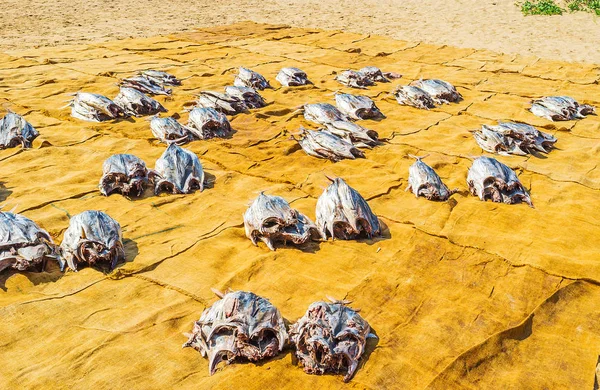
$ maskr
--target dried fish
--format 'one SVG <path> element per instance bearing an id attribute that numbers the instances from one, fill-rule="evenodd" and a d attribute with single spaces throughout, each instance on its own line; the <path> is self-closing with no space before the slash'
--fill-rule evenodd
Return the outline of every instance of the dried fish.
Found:
<path id="1" fill-rule="evenodd" d="M 122 238 L 121 228 L 118 222 L 102 211 L 88 210 L 74 216 L 70 220 L 69 226 L 65 232 L 63 240 L 60 247 L 63 259 L 72 271 L 77 271 L 79 264 L 84 263 L 91 266 L 108 264 L 109 270 L 113 270 L 118 263 L 125 260 L 125 253 Z"/>
<path id="2" fill-rule="evenodd" d="M 366 89 L 366 87 L 374 85 L 374 82 L 366 75 L 360 72 L 355 71 L 351 70 L 346 70 L 338 74 L 335 78 L 338 82 L 342 84 L 350 87 L 362 89 Z"/>
<path id="3" fill-rule="evenodd" d="M 320 235 L 317 228 L 310 219 L 296 210 L 291 208 L 287 201 L 281 197 L 266 195 L 261 192 L 244 214 L 244 223 L 246 235 L 255 246 L 259 240 L 263 241 L 273 252 L 277 243 L 301 245 L 311 240 L 320 240 Z"/>
<path id="4" fill-rule="evenodd" d="M 221 113 L 228 115 L 235 115 L 239 113 L 248 112 L 248 108 L 243 100 L 238 97 L 211 91 L 203 91 L 198 94 L 196 103 L 197 107 L 212 108 Z"/>
<path id="5" fill-rule="evenodd" d="M 350 119 L 334 106 L 330 104 L 326 103 L 318 103 L 314 104 L 306 104 L 303 106 L 304 116 L 307 120 L 323 125 L 337 121 L 347 121 Z"/>
<path id="6" fill-rule="evenodd" d="M 442 181 L 438 174 L 429 166 L 422 161 L 422 157 L 414 156 L 410 156 L 416 159 L 415 163 L 409 167 L 409 174 L 407 191 L 412 191 L 416 198 L 417 197 L 422 196 L 429 200 L 440 201 L 446 201 L 450 196 L 458 191 L 458 189 L 450 190 L 448 188 Z"/>
<path id="7" fill-rule="evenodd" d="M 354 159 L 358 157 L 364 158 L 364 153 L 351 143 L 326 130 L 314 131 L 302 128 L 300 128 L 300 139 L 294 138 L 308 155 L 313 156 L 318 158 L 329 159 L 334 162 L 344 159 Z"/>
<path id="8" fill-rule="evenodd" d="M 381 230 L 378 218 L 374 215 L 365 199 L 354 189 L 347 184 L 342 178 L 335 178 L 332 182 L 324 191 L 317 201 L 316 210 L 316 225 L 324 238 L 331 237 L 345 240 L 361 238 L 362 237 L 370 238 L 381 235 Z"/>
<path id="9" fill-rule="evenodd" d="M 118 84 L 122 87 L 132 88 L 137 90 L 143 93 L 154 95 L 171 95 L 173 89 L 165 89 L 163 84 L 157 82 L 150 78 L 142 76 L 135 76 L 128 78 L 124 79 Z"/>
<path id="10" fill-rule="evenodd" d="M 343 373 L 345 383 L 350 380 L 358 367 L 359 362 L 365 350 L 367 337 L 376 337 L 370 333 L 370 325 L 358 314 L 358 310 L 354 310 L 348 307 L 349 301 L 342 301 L 332 300 L 333 304 L 321 301 L 311 304 L 304 316 L 291 326 L 289 331 L 290 341 L 295 347 L 295 354 L 306 373 L 321 375 L 328 372 L 335 373 Z"/>
<path id="11" fill-rule="evenodd" d="M 445 81 L 437 79 L 420 79 L 413 82 L 409 85 L 418 87 L 429 94 L 435 103 L 440 104 L 448 104 L 451 102 L 458 102 L 462 100 L 462 96 L 453 85 Z"/>
<path id="12" fill-rule="evenodd" d="M 192 333 L 184 335 L 189 338 L 182 348 L 191 347 L 209 359 L 209 375 L 213 375 L 220 363 L 232 364 L 236 360 L 247 360 L 255 362 L 275 356 L 282 351 L 288 340 L 288 336 L 284 322 L 279 310 L 266 299 L 251 292 L 237 291 L 228 291 L 224 294 L 214 290 L 221 299 L 204 310 L 199 320 L 194 323 Z"/>
<path id="13" fill-rule="evenodd" d="M 504 135 L 491 129 L 487 126 L 483 125 L 480 131 L 473 131 L 473 135 L 478 145 L 484 150 L 492 153 L 496 153 L 502 155 L 508 155 L 512 154 L 517 155 L 526 155 L 527 153 L 519 148 L 519 146 L 513 138 L 504 136 Z"/>
<path id="14" fill-rule="evenodd" d="M 6 269 L 13 269 L 21 271 L 25 271 L 35 267 L 39 267 L 43 270 L 48 259 L 58 259 L 56 252 L 56 248 L 50 235 L 31 220 L 21 215 L 10 212 L 4 212 L 0 211 L 0 272 Z"/>
<path id="15" fill-rule="evenodd" d="M 153 134 L 158 140 L 168 145 L 172 143 L 180 145 L 185 144 L 194 138 L 190 130 L 185 126 L 180 124 L 175 118 L 169 117 L 162 118 L 157 116 L 153 116 L 150 122 L 150 127 Z"/>
<path id="16" fill-rule="evenodd" d="M 174 76 L 170 74 L 163 71 L 151 70 L 147 70 L 140 72 L 140 75 L 150 80 L 162 85 L 177 86 L 181 85 L 181 81 Z"/>
<path id="17" fill-rule="evenodd" d="M 391 72 L 383 72 L 378 68 L 374 66 L 368 66 L 357 71 L 362 74 L 367 78 L 374 82 L 390 82 L 390 79 L 398 79 L 402 77 L 402 75 L 397 73 Z"/>
<path id="18" fill-rule="evenodd" d="M 326 127 L 329 132 L 342 138 L 352 143 L 357 147 L 361 147 L 370 148 L 379 145 L 378 134 L 376 131 L 365 128 L 353 122 L 347 121 L 336 121 L 326 124 Z"/>
<path id="19" fill-rule="evenodd" d="M 126 87 L 120 87 L 120 93 L 115 97 L 114 102 L 128 115 L 139 117 L 139 116 L 152 115 L 162 112 L 168 111 L 157 101 L 147 96 L 141 92 L 135 89 Z"/>
<path id="20" fill-rule="evenodd" d="M 413 86 L 407 85 L 409 86 L 400 86 L 391 92 L 395 97 L 398 103 L 402 105 L 406 105 L 421 109 L 430 109 L 435 107 L 434 101 L 430 95 L 426 92 L 420 88 Z"/>
<path id="21" fill-rule="evenodd" d="M 335 94 L 337 108 L 343 113 L 343 114 L 354 120 L 367 119 L 373 119 L 386 118 L 375 104 L 372 99 L 366 96 L 355 95 L 342 93 Z"/>
<path id="22" fill-rule="evenodd" d="M 99 184 L 100 191 L 103 195 L 108 196 L 113 193 L 120 193 L 127 196 L 140 196 L 143 192 L 148 179 L 148 172 L 144 161 L 137 157 L 130 154 L 115 154 L 108 158 L 103 164 L 103 174 Z"/>
<path id="23" fill-rule="evenodd" d="M 187 127 L 195 134 L 193 135 L 199 139 L 209 139 L 217 137 L 224 138 L 231 136 L 232 132 L 231 126 L 226 116 L 212 108 L 195 108 L 190 111 Z"/>
<path id="24" fill-rule="evenodd" d="M 537 151 L 547 153 L 552 149 L 557 141 L 557 139 L 551 135 L 540 131 L 534 127 L 527 124 L 508 122 L 500 122 L 495 126 L 491 126 L 483 125 L 481 130 L 473 133 L 478 144 L 486 151 L 503 155 L 515 154 L 516 155 L 526 155 Z"/>
<path id="25" fill-rule="evenodd" d="M 244 101 L 244 102 L 248 108 L 261 108 L 267 105 L 262 96 L 251 87 L 227 86 L 225 89 L 225 93 L 230 96 L 239 98 Z"/>
<path id="26" fill-rule="evenodd" d="M 571 97 L 565 96 L 552 96 L 539 99 L 533 100 L 530 110 L 534 115 L 553 121 L 562 121 L 585 118 L 586 115 L 595 114 L 595 107 L 588 105 L 581 105 Z"/>
<path id="27" fill-rule="evenodd" d="M 39 134 L 34 127 L 21 116 L 13 112 L 9 111 L 0 121 L 0 149 L 12 148 L 20 145 L 24 148 L 31 148 L 34 139 L 39 136 Z"/>
<path id="28" fill-rule="evenodd" d="M 297 68 L 293 67 L 287 67 L 282 69 L 281 69 L 276 78 L 276 80 L 284 86 L 288 87 L 291 86 L 299 86 L 309 84 L 313 84 L 307 79 L 307 74 L 303 71 Z"/>
<path id="29" fill-rule="evenodd" d="M 475 159 L 468 173 L 467 182 L 470 192 L 484 201 L 490 198 L 493 202 L 511 204 L 524 202 L 533 207 L 530 197 L 512 169 L 493 158 L 483 156 Z"/>
<path id="30" fill-rule="evenodd" d="M 78 92 L 74 96 L 69 105 L 71 106 L 71 116 L 78 119 L 94 122 L 100 122 L 127 116 L 121 107 L 111 100 L 102 95 L 82 92 Z"/>
<path id="31" fill-rule="evenodd" d="M 256 72 L 246 68 L 240 67 L 238 73 L 235 78 L 234 83 L 235 86 L 246 87 L 250 87 L 259 90 L 263 90 L 268 88 L 272 88 L 268 81 L 260 74 Z"/>
<path id="32" fill-rule="evenodd" d="M 170 144 L 160 158 L 156 161 L 154 170 L 149 172 L 149 178 L 153 181 L 155 188 L 155 195 L 163 191 L 175 194 L 187 194 L 198 190 L 203 191 L 204 187 L 204 174 L 202 165 L 196 155 L 192 152 L 182 148 L 175 144 Z"/>

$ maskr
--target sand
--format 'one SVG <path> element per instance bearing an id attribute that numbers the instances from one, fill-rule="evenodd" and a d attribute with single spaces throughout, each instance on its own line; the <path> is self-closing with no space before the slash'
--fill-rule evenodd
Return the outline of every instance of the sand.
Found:
<path id="1" fill-rule="evenodd" d="M 564 94 L 600 107 L 600 73 L 597 67 L 469 49 L 405 42 L 382 37 L 247 23 L 194 32 L 83 45 L 17 50 L 0 59 L 0 110 L 7 106 L 26 117 L 41 132 L 30 150 L 0 150 L 0 202 L 36 221 L 59 243 L 72 215 L 90 209 L 104 210 L 122 224 L 127 261 L 109 275 L 92 268 L 62 274 L 53 263 L 45 273 L 11 271 L 0 274 L 0 375 L 6 388 L 83 388 L 304 389 L 593 388 L 600 343 L 600 285 L 598 192 L 600 188 L 600 116 L 554 124 L 527 111 L 531 98 L 547 94 Z M 246 65 L 265 75 L 277 89 L 262 92 L 269 106 L 230 118 L 236 132 L 232 138 L 193 142 L 185 146 L 200 157 L 212 186 L 195 194 L 153 196 L 150 190 L 140 199 L 100 195 L 97 187 L 103 161 L 113 153 L 132 152 L 152 167 L 166 147 L 153 138 L 145 118 L 97 124 L 72 119 L 63 107 L 70 91 L 85 90 L 116 96 L 118 79 L 145 67 L 163 69 L 185 79 L 170 98 L 156 98 L 185 123 L 188 115 L 182 109 L 200 89 L 219 90 L 232 82 L 237 65 Z M 210 288 L 250 290 L 269 299 L 291 323 L 301 317 L 310 303 L 327 297 L 348 298 L 380 337 L 370 340 L 356 376 L 345 386 L 339 376 L 308 376 L 294 363 L 290 349 L 263 364 L 230 364 L 209 377 L 206 359 L 194 350 L 180 348 L 203 309 L 217 300 Z M 385 227 L 381 239 L 326 242 L 271 252 L 263 245 L 253 246 L 244 234 L 242 215 L 259 190 L 284 197 L 297 209 L 314 219 L 316 201 L 329 181 L 326 176 L 342 177 L 365 197 Z M 305 102 L 333 102 L 334 90 L 355 92 L 333 81 L 334 72 L 367 65 L 405 74 L 401 80 L 360 91 L 374 99 L 387 118 L 381 121 L 360 121 L 389 141 L 366 152 L 366 158 L 335 163 L 307 156 L 288 136 L 302 126 L 316 128 L 293 111 Z M 557 149 L 544 156 L 497 156 L 514 170 L 531 195 L 535 207 L 484 202 L 467 193 L 466 178 L 472 157 L 483 154 L 469 131 L 502 119 L 528 122 L 558 137 Z M 421 77 L 440 77 L 455 84 L 465 100 L 426 111 L 400 106 L 385 92 Z M 411 158 L 407 154 L 422 155 L 449 187 L 461 189 L 447 202 L 430 202 L 405 191 Z M 281 89 L 274 78 L 282 66 L 301 66 L 315 85 Z"/>
<path id="2" fill-rule="evenodd" d="M 118 38 L 148 36 L 246 20 L 269 23 L 284 23 L 300 27 L 335 29 L 366 34 L 380 34 L 398 39 L 498 51 L 558 60 L 600 63 L 600 25 L 598 17 L 584 13 L 567 14 L 560 16 L 523 16 L 512 0 L 406 0 L 400 1 L 380 0 L 350 1 L 320 0 L 247 0 L 237 1 L 175 0 L 167 2 L 155 0 L 82 1 L 66 0 L 47 1 L 37 0 L 4 0 L 0 22 L 0 48 L 15 48 L 72 43 L 81 43 Z"/>

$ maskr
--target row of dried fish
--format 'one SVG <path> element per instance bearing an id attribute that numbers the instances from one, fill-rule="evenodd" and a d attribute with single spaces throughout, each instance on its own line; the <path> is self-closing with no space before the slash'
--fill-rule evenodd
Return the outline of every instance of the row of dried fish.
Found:
<path id="1" fill-rule="evenodd" d="M 234 86 L 241 87 L 247 87 L 259 90 L 263 90 L 269 88 L 273 88 L 263 75 L 244 67 L 239 67 L 238 72 L 234 80 Z M 281 69 L 275 79 L 283 86 L 298 86 L 312 84 L 308 79 L 307 74 L 300 69 L 293 67 L 287 67 Z"/>
<path id="2" fill-rule="evenodd" d="M 364 198 L 341 178 L 336 178 L 324 191 L 317 201 L 316 212 L 316 224 L 297 210 L 292 208 L 286 200 L 281 197 L 268 195 L 261 193 L 253 202 L 244 214 L 244 224 L 246 235 L 256 246 L 259 240 L 265 243 L 271 250 L 275 250 L 277 244 L 285 244 L 290 243 L 299 245 L 312 241 L 328 240 L 328 237 L 345 240 L 376 237 L 381 235 L 381 227 L 378 219 L 372 211 Z"/>
<path id="3" fill-rule="evenodd" d="M 345 383 L 351 379 L 365 350 L 367 338 L 373 337 L 369 323 L 355 310 L 347 306 L 350 302 L 330 299 L 332 303 L 321 301 L 311 304 L 304 315 L 287 329 L 280 311 L 266 299 L 251 292 L 229 290 L 225 293 L 213 290 L 220 299 L 211 306 L 204 310 L 199 320 L 195 322 L 191 333 L 184 335 L 189 338 L 182 348 L 191 347 L 208 359 L 209 374 L 213 375 L 220 363 L 231 364 L 237 361 L 246 361 L 256 362 L 274 357 L 280 353 L 289 342 L 294 348 L 296 357 L 306 373 L 312 374 L 339 373 L 343 374 Z"/>
<path id="4" fill-rule="evenodd" d="M 133 77 L 127 78 L 121 81 L 119 94 L 112 100 L 100 94 L 81 92 L 76 93 L 70 103 L 72 117 L 86 121 L 99 122 L 133 116 L 137 117 L 155 114 L 168 111 L 158 101 L 146 95 L 146 93 L 153 95 L 171 95 L 171 90 L 164 87 L 181 85 L 181 81 L 174 76 L 162 71 L 146 70 Z"/>
<path id="5" fill-rule="evenodd" d="M 472 165 L 469 169 L 467 177 L 467 184 L 470 192 L 474 195 L 479 197 L 482 201 L 491 200 L 498 203 L 514 204 L 523 202 L 533 207 L 529 194 L 519 180 L 515 172 L 509 167 L 493 158 L 482 156 L 474 160 Z M 446 201 L 457 189 L 451 190 L 444 184 L 438 174 L 429 166 L 421 160 L 425 157 L 410 156 L 416 159 L 415 163 L 409 167 L 409 175 L 407 191 L 412 191 L 416 197 L 423 197 L 429 200 Z"/>
<path id="6" fill-rule="evenodd" d="M 72 117 L 86 121 L 95 122 L 100 122 L 133 116 L 139 117 L 140 116 L 150 115 L 168 111 L 159 102 L 136 89 L 125 87 L 120 87 L 120 93 L 112 100 L 102 95 L 93 93 L 81 92 L 76 93 L 70 103 Z"/>
<path id="7" fill-rule="evenodd" d="M 391 92 L 395 97 L 398 103 L 402 105 L 406 105 L 421 109 L 430 109 L 435 107 L 435 105 L 448 104 L 452 102 L 458 102 L 462 100 L 462 96 L 453 85 L 443 80 L 435 79 L 419 79 L 405 86 L 399 86 Z"/>
<path id="8" fill-rule="evenodd" d="M 585 118 L 586 115 L 595 114 L 595 107 L 588 105 L 580 105 L 577 101 L 570 97 L 566 96 L 551 96 L 531 101 L 532 105 L 530 111 L 537 116 L 553 121 L 564 121 Z"/>
<path id="9" fill-rule="evenodd" d="M 0 212 L 0 272 L 6 269 L 14 269 L 22 271 L 37 268 L 42 271 L 48 259 L 58 261 L 62 272 L 67 264 L 71 270 L 77 271 L 79 264 L 96 265 L 107 265 L 110 270 L 114 269 L 118 262 L 124 261 L 125 257 L 121 228 L 119 223 L 103 212 L 90 210 L 71 217 L 68 229 L 65 231 L 63 240 L 60 246 L 55 245 L 50 235 L 31 220 L 21 215 L 10 212 Z"/>
<path id="10" fill-rule="evenodd" d="M 204 173 L 202 165 L 197 156 L 191 151 L 184 149 L 173 143 L 169 146 L 156 162 L 154 170 L 149 170 L 143 160 L 131 154 L 116 154 L 108 158 L 103 164 L 103 174 L 99 184 L 100 191 L 103 195 L 108 196 L 113 193 L 119 193 L 126 196 L 141 196 L 150 181 L 154 187 L 154 192 L 157 196 L 161 191 L 176 194 L 185 194 L 204 189 Z"/>
<path id="11" fill-rule="evenodd" d="M 392 79 L 398 79 L 402 77 L 402 75 L 394 72 L 382 72 L 379 68 L 372 66 L 367 66 L 357 71 L 353 70 L 345 70 L 339 73 L 335 78 L 339 83 L 352 88 L 365 89 L 369 86 L 375 85 L 376 83 L 381 82 L 387 83 Z"/>
<path id="12" fill-rule="evenodd" d="M 196 140 L 202 140 L 214 138 L 229 138 L 233 132 L 230 122 L 224 114 L 212 108 L 194 108 L 189 113 L 188 124 L 184 126 L 178 122 L 175 118 L 169 117 L 162 118 L 158 116 L 152 117 L 150 121 L 150 127 L 153 134 L 159 141 L 168 144 L 174 143 L 180 145 Z"/>
<path id="13" fill-rule="evenodd" d="M 264 99 L 257 91 L 266 89 L 273 88 L 267 80 L 260 74 L 254 71 L 244 67 L 240 67 L 234 79 L 234 85 L 225 87 L 224 93 L 212 91 L 202 91 L 197 95 L 196 106 L 213 108 L 222 113 L 228 115 L 235 115 L 239 113 L 247 113 L 250 109 L 263 107 L 267 104 Z M 298 68 L 291 67 L 287 67 L 280 70 L 276 78 L 283 86 L 296 86 L 312 84 L 308 79 L 306 73 Z"/>
<path id="14" fill-rule="evenodd" d="M 12 148 L 20 145 L 24 148 L 31 148 L 33 140 L 39 136 L 38 131 L 28 122 L 21 116 L 9 110 L 6 115 L 0 120 L 0 149 Z"/>
<path id="15" fill-rule="evenodd" d="M 168 96 L 172 94 L 172 89 L 167 89 L 166 86 L 177 86 L 181 85 L 181 80 L 177 79 L 176 77 L 165 72 L 153 70 L 146 70 L 139 73 L 135 76 L 123 79 L 119 84 L 121 86 L 135 89 L 143 93 L 154 95 L 166 95 Z"/>
<path id="16" fill-rule="evenodd" d="M 293 137 L 307 154 L 315 157 L 329 159 L 333 161 L 338 161 L 344 159 L 354 159 L 358 157 L 364 157 L 364 153 L 357 148 L 370 148 L 379 144 L 378 133 L 373 130 L 367 129 L 351 121 L 362 119 L 379 119 L 385 117 L 373 101 L 368 97 L 340 93 L 335 95 L 337 108 L 330 104 L 326 103 L 307 104 L 303 106 L 304 119 L 326 127 L 316 131 L 300 128 L 299 138 Z"/>
<path id="17" fill-rule="evenodd" d="M 248 113 L 250 109 L 263 107 L 267 104 L 264 99 L 257 91 L 250 87 L 240 86 L 226 86 L 225 93 L 221 93 L 213 91 L 202 91 L 197 96 L 196 107 L 211 108 L 226 115 L 235 115 L 239 113 Z"/>

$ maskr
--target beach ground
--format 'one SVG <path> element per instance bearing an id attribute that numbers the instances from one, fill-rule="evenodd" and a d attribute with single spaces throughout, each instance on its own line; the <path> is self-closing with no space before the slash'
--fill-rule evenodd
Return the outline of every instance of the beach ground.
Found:
<path id="1" fill-rule="evenodd" d="M 435 0 L 366 0 L 361 2 L 330 0 L 245 0 L 241 1 L 173 0 L 167 3 L 156 0 L 109 0 L 90 2 L 63 0 L 49 2 L 41 0 L 3 0 L 3 16 L 0 20 L 0 48 L 12 49 L 26 47 L 93 42 L 128 37 L 152 36 L 214 25 L 228 24 L 245 20 L 272 24 L 283 23 L 298 27 L 334 29 L 365 34 L 379 34 L 397 39 L 505 52 L 558 60 L 600 63 L 600 25 L 598 17 L 582 12 L 557 16 L 523 16 L 513 0 L 450 0 L 442 2 Z"/>

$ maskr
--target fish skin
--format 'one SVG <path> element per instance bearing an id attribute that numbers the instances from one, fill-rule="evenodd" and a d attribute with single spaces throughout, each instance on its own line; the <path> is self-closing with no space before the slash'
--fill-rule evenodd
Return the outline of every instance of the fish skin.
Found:
<path id="1" fill-rule="evenodd" d="M 379 221 L 364 198 L 355 189 L 351 187 L 341 178 L 335 178 L 332 182 L 323 192 L 317 201 L 316 210 L 316 224 L 324 240 L 328 237 L 346 240 L 364 237 L 369 239 L 377 236 L 381 236 L 381 229 Z"/>
<path id="2" fill-rule="evenodd" d="M 557 139 L 551 135 L 538 130 L 534 127 L 524 123 L 506 122 L 498 122 L 498 125 L 494 126 L 482 125 L 481 130 L 473 132 L 474 137 L 479 145 L 483 149 L 492 153 L 497 153 L 501 155 L 527 155 L 537 152 L 548 153 L 553 149 Z"/>
<path id="3" fill-rule="evenodd" d="M 304 118 L 309 121 L 322 125 L 326 125 L 335 121 L 347 121 L 349 120 L 348 116 L 344 114 L 338 109 L 334 106 L 328 103 L 316 103 L 312 104 L 306 104 L 303 106 L 304 114 Z"/>
<path id="4" fill-rule="evenodd" d="M 113 193 L 119 193 L 125 196 L 140 196 L 143 192 L 148 180 L 148 171 L 143 160 L 131 154 L 115 154 L 103 162 L 103 174 L 100 180 L 99 185 L 100 192 L 106 197 Z"/>
<path id="5" fill-rule="evenodd" d="M 162 118 L 157 115 L 150 120 L 150 127 L 153 134 L 159 141 L 168 145 L 174 143 L 181 145 L 185 144 L 194 139 L 193 134 L 188 127 L 181 124 L 173 117 L 166 117 Z"/>
<path id="6" fill-rule="evenodd" d="M 443 80 L 435 79 L 420 79 L 412 82 L 408 85 L 417 87 L 428 93 L 436 104 L 448 104 L 452 102 L 458 102 L 462 100 L 462 96 L 453 85 Z"/>
<path id="7" fill-rule="evenodd" d="M 421 196 L 429 200 L 438 201 L 444 201 L 448 200 L 450 196 L 458 191 L 457 189 L 451 190 L 444 184 L 438 174 L 429 166 L 421 160 L 425 157 L 411 156 L 417 160 L 409 168 L 409 172 L 408 185 L 405 191 L 412 191 L 416 198 Z"/>
<path id="8" fill-rule="evenodd" d="M 244 102 L 248 108 L 261 108 L 266 106 L 266 103 L 263 97 L 254 89 L 250 87 L 232 86 L 227 86 L 225 89 L 225 93 L 230 96 L 236 97 L 244 101 Z"/>
<path id="9" fill-rule="evenodd" d="M 300 138 L 296 140 L 308 155 L 319 158 L 328 159 L 335 162 L 345 159 L 365 158 L 364 153 L 351 143 L 335 135 L 328 131 L 323 129 L 316 131 L 300 128 Z"/>
<path id="10" fill-rule="evenodd" d="M 283 318 L 278 309 L 266 299 L 251 292 L 239 291 L 228 291 L 224 293 L 216 291 L 217 295 L 222 298 L 203 311 L 199 320 L 195 322 L 191 333 L 187 334 L 188 341 L 183 344 L 183 348 L 191 347 L 209 360 L 209 375 L 213 375 L 217 368 L 218 364 L 224 361 L 229 365 L 237 360 L 247 360 L 255 362 L 273 357 L 280 353 L 287 343 L 289 338 Z"/>
<path id="11" fill-rule="evenodd" d="M 235 96 L 212 91 L 202 91 L 197 96 L 196 107 L 205 108 L 212 108 L 226 115 L 235 115 L 239 113 L 248 113 L 249 111 L 245 101 Z"/>
<path id="12" fill-rule="evenodd" d="M 532 104 L 529 110 L 535 115 L 552 121 L 565 121 L 577 119 L 583 119 L 587 115 L 595 115 L 595 107 L 588 105 L 581 105 L 571 97 L 565 96 L 548 96 L 540 99 L 533 100 L 531 103 Z"/>
<path id="13" fill-rule="evenodd" d="M 378 68 L 374 66 L 369 66 L 361 68 L 358 72 L 365 76 L 365 77 L 374 82 L 382 82 L 387 83 L 391 82 L 391 79 L 398 79 L 402 77 L 402 75 L 394 72 L 383 72 Z"/>
<path id="14" fill-rule="evenodd" d="M 165 191 L 175 194 L 186 194 L 194 192 L 196 190 L 203 191 L 204 187 L 204 173 L 202 165 L 196 154 L 173 143 L 169 145 L 160 158 L 156 161 L 154 170 L 149 173 L 149 178 L 153 181 L 155 194 L 157 195 L 163 191 Z"/>
<path id="15" fill-rule="evenodd" d="M 367 89 L 367 87 L 375 84 L 371 79 L 364 74 L 353 70 L 345 70 L 338 74 L 335 78 L 338 82 L 346 86 L 359 89 Z"/>
<path id="16" fill-rule="evenodd" d="M 296 210 L 291 208 L 287 201 L 281 197 L 266 195 L 262 191 L 244 214 L 244 225 L 246 235 L 252 242 L 256 246 L 259 240 L 264 242 L 270 250 L 276 251 L 276 244 L 283 243 L 284 246 L 289 243 L 300 245 L 312 240 L 318 240 L 321 238 L 318 229 L 310 219 Z"/>
<path id="17" fill-rule="evenodd" d="M 170 96 L 172 93 L 172 89 L 168 89 L 164 88 L 164 85 L 154 81 L 154 79 L 145 77 L 140 75 L 124 79 L 119 83 L 119 86 L 135 89 L 143 93 L 153 95 L 161 95 Z"/>
<path id="18" fill-rule="evenodd" d="M 115 97 L 114 102 L 116 104 L 128 115 L 137 117 L 156 114 L 160 112 L 167 112 L 167 109 L 162 106 L 158 101 L 133 88 L 121 87 L 119 94 Z"/>
<path id="19" fill-rule="evenodd" d="M 358 147 L 372 148 L 373 147 L 381 144 L 378 133 L 373 130 L 367 129 L 353 122 L 347 121 L 335 121 L 326 124 L 326 127 L 329 132 L 353 144 Z"/>
<path id="20" fill-rule="evenodd" d="M 15 147 L 19 145 L 24 149 L 31 148 L 33 140 L 39 136 L 39 132 L 28 122 L 21 116 L 11 111 L 9 111 L 0 121 L 0 150 L 3 149 Z"/>
<path id="21" fill-rule="evenodd" d="M 258 90 L 271 89 L 273 88 L 265 78 L 260 74 L 256 72 L 244 67 L 240 67 L 237 75 L 234 80 L 234 86 L 246 87 L 250 87 Z"/>
<path id="22" fill-rule="evenodd" d="M 181 85 L 181 80 L 177 79 L 175 76 L 163 71 L 151 70 L 146 70 L 139 73 L 140 75 L 156 83 L 160 84 L 164 86 L 177 86 Z"/>
<path id="23" fill-rule="evenodd" d="M 197 139 L 204 140 L 214 138 L 226 138 L 232 135 L 232 129 L 230 123 L 225 115 L 212 108 L 195 108 L 190 111 L 187 127 Z"/>
<path id="24" fill-rule="evenodd" d="M 0 211 L 0 272 L 6 269 L 13 269 L 21 271 L 26 271 L 41 265 L 43 270 L 46 259 L 58 259 L 57 248 L 48 232 L 42 229 L 34 222 L 28 218 L 22 215 L 10 212 L 4 212 Z"/>
<path id="25" fill-rule="evenodd" d="M 98 94 L 82 92 L 77 92 L 69 104 L 71 108 L 71 115 L 72 117 L 86 121 L 95 122 L 101 122 L 129 116 L 123 110 L 118 104 L 106 97 Z"/>
<path id="26" fill-rule="evenodd" d="M 497 203 L 516 204 L 514 203 L 524 202 L 533 207 L 530 196 L 525 189 L 512 169 L 493 158 L 483 156 L 474 160 L 474 161 L 468 172 L 467 183 L 470 191 L 473 195 L 477 196 L 483 201 L 489 199 Z"/>
<path id="27" fill-rule="evenodd" d="M 341 93 L 336 93 L 335 95 L 336 105 L 340 112 L 353 120 L 370 119 L 380 119 L 385 117 L 376 105 L 373 100 L 366 96 Z"/>
<path id="28" fill-rule="evenodd" d="M 125 252 L 122 240 L 122 233 L 120 224 L 104 212 L 93 210 L 87 210 L 70 218 L 69 226 L 65 232 L 63 240 L 60 247 L 61 251 L 61 257 L 71 270 L 77 271 L 79 264 L 86 264 L 90 266 L 101 265 L 108 265 L 110 272 L 114 269 L 118 263 L 125 260 Z"/>
<path id="29" fill-rule="evenodd" d="M 306 73 L 300 69 L 293 67 L 285 67 L 287 68 L 282 68 L 276 77 L 276 79 L 281 85 L 286 87 L 295 86 L 299 86 L 303 85 L 312 84 L 308 79 Z"/>
<path id="30" fill-rule="evenodd" d="M 358 310 L 354 310 L 347 306 L 350 302 L 335 300 L 331 303 L 321 301 L 315 302 L 309 306 L 304 316 L 291 326 L 289 332 L 290 341 L 295 349 L 294 353 L 306 373 L 320 375 L 327 373 L 339 373 L 344 374 L 344 382 L 351 380 L 358 367 L 361 358 L 364 352 L 367 338 L 371 336 L 371 328 L 368 322 L 359 315 Z"/>
<path id="31" fill-rule="evenodd" d="M 421 109 L 429 110 L 430 109 L 435 108 L 435 104 L 433 98 L 425 91 L 418 87 L 410 85 L 405 86 L 400 86 L 393 90 L 392 93 L 395 97 L 397 101 L 400 105 L 406 105 Z"/>

